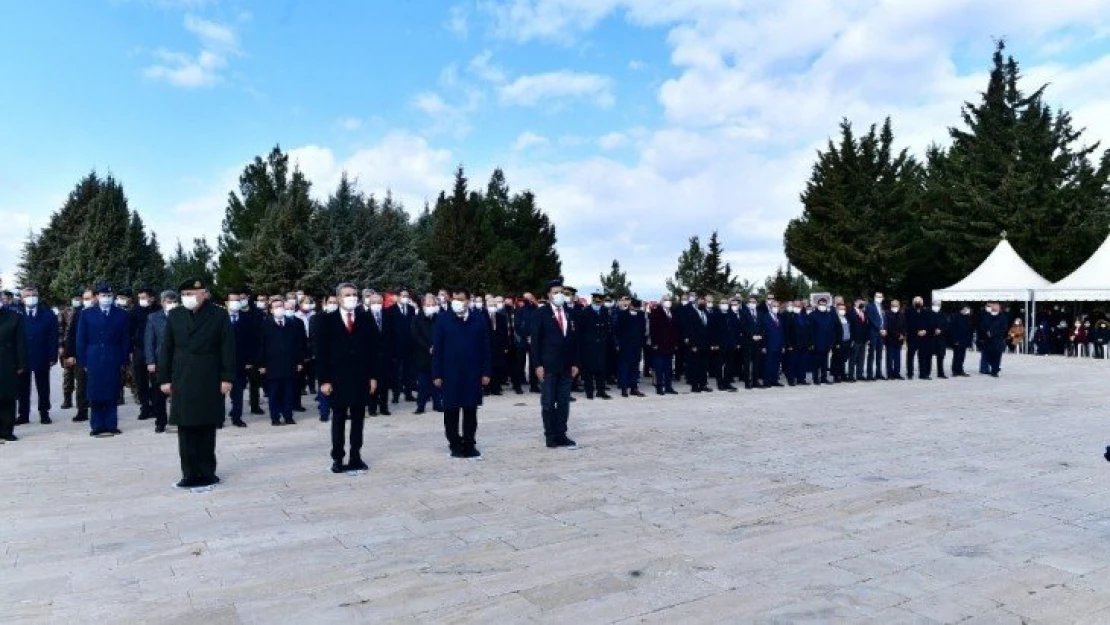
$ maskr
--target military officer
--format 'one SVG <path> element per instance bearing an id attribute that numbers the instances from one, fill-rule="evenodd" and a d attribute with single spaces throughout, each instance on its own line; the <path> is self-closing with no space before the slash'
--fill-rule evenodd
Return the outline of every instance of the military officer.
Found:
<path id="1" fill-rule="evenodd" d="M 180 488 L 212 486 L 220 481 L 216 474 L 216 432 L 224 419 L 225 396 L 231 391 L 235 377 L 235 340 L 228 315 L 209 302 L 207 286 L 202 280 L 192 279 L 180 284 L 181 307 L 173 310 L 168 315 L 158 361 L 157 372 L 161 391 L 172 399 L 169 422 L 178 426 L 179 455 L 183 477 L 176 485 Z"/>
<path id="2" fill-rule="evenodd" d="M 91 411 L 91 437 L 107 437 L 122 434 L 118 427 L 118 402 L 122 388 L 123 368 L 128 361 L 131 344 L 128 312 L 121 307 L 116 305 L 112 287 L 106 283 L 101 283 L 97 289 L 98 307 L 85 310 L 79 317 L 76 345 L 77 364 L 86 371 L 86 394 Z"/>
<path id="3" fill-rule="evenodd" d="M 78 293 L 72 298 L 71 305 L 60 312 L 59 317 L 59 334 L 60 344 L 59 355 L 63 368 L 63 401 L 60 409 L 67 410 L 73 408 L 73 396 L 75 388 L 75 366 L 69 362 L 71 354 L 66 350 L 71 327 L 75 330 L 76 317 L 83 305 L 82 293 Z"/>

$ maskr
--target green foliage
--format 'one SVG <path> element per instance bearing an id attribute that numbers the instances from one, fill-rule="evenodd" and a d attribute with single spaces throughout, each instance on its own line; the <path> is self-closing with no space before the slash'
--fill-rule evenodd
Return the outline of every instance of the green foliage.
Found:
<path id="1" fill-rule="evenodd" d="M 214 281 L 216 254 L 205 238 L 198 238 L 193 240 L 193 248 L 187 252 L 180 241 L 177 242 L 175 250 L 166 265 L 166 287 L 174 289 L 186 280 L 200 278 L 210 284 Z"/>
<path id="2" fill-rule="evenodd" d="M 1030 93 L 1022 92 L 1019 66 L 1000 41 L 994 53 L 988 83 L 978 102 L 963 105 L 961 127 L 950 129 L 950 146 L 930 146 L 921 164 L 901 150 L 896 156 L 890 120 L 858 138 L 846 121 L 842 123 L 839 141 L 820 151 L 801 199 L 804 213 L 789 224 L 784 235 L 787 258 L 807 276 L 850 297 L 878 290 L 909 296 L 954 284 L 979 265 L 996 246 L 1002 232 L 1032 267 L 1051 281 L 1059 280 L 1078 267 L 1100 246 L 1110 225 L 1110 152 L 1082 142 L 1083 131 L 1074 128 L 1070 114 L 1045 105 L 1043 86 Z"/>
<path id="3" fill-rule="evenodd" d="M 58 274 L 64 253 L 77 242 L 88 220 L 89 206 L 101 191 L 116 184 L 113 178 L 101 179 L 95 172 L 91 172 L 80 180 L 70 193 L 61 209 L 53 213 L 46 227 L 39 232 L 30 236 L 24 246 L 18 276 L 21 285 L 33 285 L 40 289 L 40 298 L 47 302 L 67 301 L 77 288 L 55 292 L 53 284 Z M 64 283 L 59 283 L 60 288 L 65 289 Z"/>
<path id="4" fill-rule="evenodd" d="M 116 289 L 133 286 L 131 250 L 128 245 L 128 235 L 133 223 L 125 195 L 121 186 L 109 177 L 87 207 L 87 217 L 74 243 L 60 252 L 59 269 L 49 287 L 52 294 L 71 294 L 100 281 L 107 281 Z"/>
<path id="5" fill-rule="evenodd" d="M 729 263 L 723 263 L 723 247 L 719 241 L 718 235 L 715 230 L 711 235 L 707 248 L 703 248 L 698 236 L 690 237 L 688 248 L 681 253 L 674 277 L 666 279 L 666 286 L 669 292 L 677 298 L 685 291 L 691 291 L 701 294 L 712 294 L 720 296 L 732 296 L 740 285 L 738 277 L 733 275 Z"/>
<path id="6" fill-rule="evenodd" d="M 605 294 L 614 298 L 618 298 L 626 296 L 632 297 L 636 297 L 631 288 L 631 283 L 627 278 L 626 272 L 622 271 L 618 260 L 614 259 L 608 274 L 601 274 L 599 277 L 602 290 Z"/>
<path id="7" fill-rule="evenodd" d="M 314 254 L 311 226 L 316 218 L 316 205 L 309 195 L 310 183 L 299 170 L 294 170 L 287 184 L 279 185 L 280 192 L 277 201 L 267 208 L 253 235 L 243 245 L 239 266 L 248 269 L 252 288 L 259 292 L 276 293 L 298 288 L 309 274 L 309 263 Z M 221 283 L 222 288 L 238 288 L 238 284 Z M 220 271 L 221 279 L 231 274 Z"/>
<path id="8" fill-rule="evenodd" d="M 246 267 L 244 253 L 251 239 L 255 237 L 264 219 L 274 211 L 276 206 L 287 195 L 290 184 L 288 156 L 279 147 L 275 146 L 266 158 L 258 157 L 246 167 L 240 177 L 239 193 L 230 192 L 218 244 L 219 256 L 218 283 L 232 287 L 251 282 L 253 277 Z"/>

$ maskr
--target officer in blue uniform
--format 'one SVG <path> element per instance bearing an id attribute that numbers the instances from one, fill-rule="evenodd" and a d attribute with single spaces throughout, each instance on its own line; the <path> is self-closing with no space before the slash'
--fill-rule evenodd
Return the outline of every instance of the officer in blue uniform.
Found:
<path id="1" fill-rule="evenodd" d="M 127 364 L 131 343 L 129 315 L 127 311 L 115 305 L 113 290 L 107 283 L 101 283 L 96 287 L 97 307 L 86 311 L 79 317 L 76 351 L 77 364 L 86 371 L 86 392 L 90 410 L 90 435 L 96 437 L 108 437 L 122 433 L 118 428 L 118 402 L 122 379 L 122 369 Z"/>

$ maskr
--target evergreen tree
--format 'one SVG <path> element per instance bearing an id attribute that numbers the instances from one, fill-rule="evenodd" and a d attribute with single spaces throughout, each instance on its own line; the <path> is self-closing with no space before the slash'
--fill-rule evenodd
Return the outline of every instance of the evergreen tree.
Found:
<path id="1" fill-rule="evenodd" d="M 407 288 L 416 289 L 427 286 L 429 281 L 427 266 L 419 256 L 411 224 L 403 206 L 394 200 L 388 191 L 380 206 L 370 211 L 373 222 L 368 230 L 371 236 L 366 245 L 369 253 L 365 260 L 360 278 L 365 284 L 374 285 L 381 289 Z"/>
<path id="2" fill-rule="evenodd" d="M 188 279 L 199 278 L 209 283 L 213 282 L 216 254 L 205 238 L 195 238 L 191 251 L 186 251 L 179 239 L 176 245 L 174 253 L 166 264 L 166 279 L 167 287 L 176 289 L 178 285 Z"/>
<path id="3" fill-rule="evenodd" d="M 537 204 L 535 195 L 529 190 L 513 196 L 509 203 L 508 215 L 509 233 L 507 237 L 514 249 L 519 251 L 519 262 L 514 264 L 503 285 L 506 293 L 521 293 L 527 291 L 546 291 L 546 285 L 549 280 L 559 277 L 562 273 L 561 260 L 555 248 L 557 237 L 555 226 Z"/>
<path id="4" fill-rule="evenodd" d="M 725 262 L 722 267 L 723 249 L 719 241 L 717 232 L 713 231 L 709 240 L 704 258 L 703 283 L 697 292 L 702 293 L 711 293 L 723 296 L 731 295 L 735 290 L 737 283 L 737 278 L 732 275 L 730 264 Z"/>
<path id="5" fill-rule="evenodd" d="M 52 214 L 46 227 L 36 234 L 31 234 L 26 242 L 21 257 L 18 275 L 21 285 L 32 285 L 40 289 L 40 296 L 44 302 L 66 301 L 73 293 L 54 291 L 52 285 L 59 272 L 63 256 L 76 243 L 88 220 L 89 206 L 101 191 L 116 184 L 113 178 L 100 179 L 95 172 L 90 172 L 77 183 L 60 209 Z"/>
<path id="6" fill-rule="evenodd" d="M 116 290 L 130 285 L 128 281 L 131 276 L 131 264 L 130 251 L 125 244 L 131 220 L 126 198 L 121 186 L 110 179 L 87 206 L 88 217 L 74 244 L 66 248 L 62 256 L 59 269 L 49 287 L 52 293 L 71 294 L 102 280 L 109 282 Z"/>
<path id="7" fill-rule="evenodd" d="M 602 290 L 605 294 L 614 298 L 619 298 L 627 296 L 632 297 L 636 297 L 631 288 L 631 283 L 627 278 L 626 272 L 622 271 L 618 260 L 614 259 L 611 265 L 610 272 L 599 276 L 600 283 Z"/>
<path id="8" fill-rule="evenodd" d="M 367 243 L 370 234 L 371 220 L 365 197 L 344 172 L 336 189 L 321 208 L 311 226 L 314 254 L 301 286 L 310 292 L 330 293 L 340 281 L 357 281 L 363 273 L 364 260 L 370 253 Z"/>
<path id="9" fill-rule="evenodd" d="M 469 191 L 464 169 L 460 164 L 456 171 L 454 186 L 450 197 L 442 192 L 437 200 L 433 215 L 434 227 L 429 257 L 427 261 L 433 283 L 438 286 L 464 286 L 477 290 L 483 286 L 482 265 L 485 256 L 482 245 L 478 205 L 474 203 L 475 197 Z"/>
<path id="10" fill-rule="evenodd" d="M 666 279 L 666 289 L 676 298 L 680 297 L 683 292 L 692 290 L 699 293 L 704 293 L 700 289 L 705 283 L 705 261 L 706 253 L 701 246 L 699 237 L 694 236 L 689 239 L 689 247 L 680 254 L 677 267 L 674 277 Z"/>
<path id="11" fill-rule="evenodd" d="M 290 186 L 288 156 L 276 145 L 266 158 L 258 157 L 245 168 L 240 178 L 239 192 L 230 192 L 218 244 L 219 254 L 218 282 L 229 286 L 247 283 L 252 277 L 244 265 L 245 259 L 244 253 L 248 244 L 255 236 L 262 222 L 289 192 Z"/>
<path id="12" fill-rule="evenodd" d="M 299 170 L 294 170 L 278 201 L 267 209 L 254 234 L 243 247 L 241 266 L 249 270 L 252 288 L 266 292 L 280 292 L 297 287 L 310 275 L 309 263 L 315 254 L 310 227 L 316 217 L 316 205 L 309 195 L 310 183 Z M 225 288 L 236 288 L 238 283 L 220 283 Z M 225 279 L 233 274 L 221 274 L 221 279 Z M 219 268 L 223 270 L 223 253 Z"/>

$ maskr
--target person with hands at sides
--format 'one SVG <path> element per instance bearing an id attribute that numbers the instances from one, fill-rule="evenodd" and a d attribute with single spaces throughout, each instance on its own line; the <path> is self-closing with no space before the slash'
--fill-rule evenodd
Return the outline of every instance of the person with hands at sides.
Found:
<path id="1" fill-rule="evenodd" d="M 225 397 L 231 392 L 235 375 L 235 341 L 230 320 L 226 313 L 208 301 L 209 296 L 206 284 L 201 279 L 186 280 L 180 286 L 181 306 L 169 312 L 158 355 L 157 372 L 161 392 L 172 399 L 169 419 L 170 423 L 177 426 L 180 462 L 183 478 L 175 485 L 181 489 L 217 485 L 216 434 L 224 419 Z"/>
<path id="2" fill-rule="evenodd" d="M 161 307 L 147 317 L 144 331 L 143 348 L 147 371 L 150 378 L 156 386 L 155 390 L 149 399 L 150 403 L 151 416 L 155 419 L 155 433 L 164 433 L 168 424 L 167 401 L 166 395 L 159 390 L 157 373 L 159 354 L 164 337 L 170 312 L 179 306 L 179 297 L 175 291 L 167 290 L 160 294 Z"/>
<path id="3" fill-rule="evenodd" d="M 531 362 L 535 363 L 537 380 L 542 384 L 541 398 L 542 416 L 547 448 L 576 448 L 577 444 L 567 436 L 572 379 L 579 374 L 579 351 L 576 328 L 571 314 L 566 310 L 567 299 L 563 291 L 563 281 L 559 279 L 549 282 L 549 303 L 537 308 L 531 332 L 530 351 Z"/>
<path id="4" fill-rule="evenodd" d="M 468 309 L 466 303 L 471 294 L 466 289 L 457 288 L 452 290 L 451 311 L 440 315 L 433 324 L 432 377 L 434 386 L 441 391 L 445 432 L 452 458 L 482 459 L 476 447 L 477 409 L 482 404 L 483 388 L 490 384 L 493 373 L 490 335 L 491 325 L 480 313 Z"/>
<path id="5" fill-rule="evenodd" d="M 16 400 L 19 393 L 19 378 L 28 368 L 28 350 L 24 316 L 7 307 L 0 307 L 0 443 L 17 441 L 14 431 Z"/>
<path id="6" fill-rule="evenodd" d="M 317 335 L 314 343 L 319 392 L 325 397 L 331 412 L 331 472 L 338 473 L 369 470 L 362 457 L 363 435 L 366 412 L 372 396 L 377 390 L 377 380 L 385 365 L 379 335 L 373 331 L 370 315 L 360 304 L 357 289 L 353 283 L 340 283 L 335 290 L 339 305 L 338 310 L 329 310 L 317 318 Z M 345 452 L 346 424 L 350 422 L 350 460 L 344 465 Z"/>
<path id="7" fill-rule="evenodd" d="M 271 421 L 272 426 L 281 426 L 283 418 L 286 425 L 294 425 L 293 412 L 298 373 L 302 370 L 304 359 L 305 336 L 303 326 L 296 318 L 287 314 L 286 303 L 278 296 L 270 301 L 270 319 L 265 320 L 261 326 L 255 366 L 266 381 Z"/>

